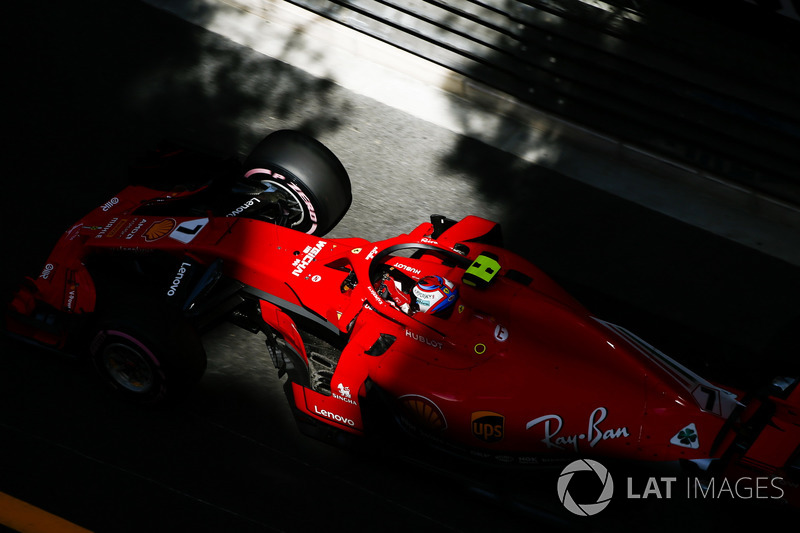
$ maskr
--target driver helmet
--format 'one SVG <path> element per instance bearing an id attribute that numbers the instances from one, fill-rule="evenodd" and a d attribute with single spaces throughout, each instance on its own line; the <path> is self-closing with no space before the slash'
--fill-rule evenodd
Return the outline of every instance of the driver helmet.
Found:
<path id="1" fill-rule="evenodd" d="M 438 313 L 451 307 L 458 297 L 459 292 L 454 283 L 440 276 L 430 275 L 422 278 L 414 287 L 412 291 L 416 299 L 416 303 L 419 311 L 428 314 Z"/>

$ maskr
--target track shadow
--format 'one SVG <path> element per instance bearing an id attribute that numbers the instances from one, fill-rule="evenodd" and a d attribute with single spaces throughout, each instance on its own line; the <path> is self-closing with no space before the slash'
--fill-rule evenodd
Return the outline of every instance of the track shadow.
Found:
<path id="1" fill-rule="evenodd" d="M 290 119 L 292 127 L 317 135 L 337 128 L 348 105 L 334 98 L 331 82 L 308 76 L 280 61 L 269 59 L 137 0 L 106 2 L 93 0 L 77 3 L 52 3 L 45 8 L 21 1 L 8 6 L 6 19 L 25 31 L 17 32 L 13 46 L 4 50 L 9 74 L 2 89 L 8 106 L 5 127 L 3 221 L 14 229 L 5 233 L 7 249 L 21 252 L 13 263 L 5 262 L 3 280 L 15 280 L 41 265 L 50 246 L 75 217 L 101 204 L 126 184 L 126 171 L 132 160 L 164 139 L 176 140 L 220 154 L 243 154 L 268 132 L 285 126 Z M 212 19 L 215 10 L 207 7 L 196 15 Z"/>
<path id="2" fill-rule="evenodd" d="M 537 165 L 529 164 L 466 137 L 445 162 L 446 167 L 477 175 L 479 191 L 487 200 L 505 207 L 502 222 L 506 245 L 542 268 L 600 317 L 625 325 L 670 354 L 712 378 L 736 385 L 762 383 L 776 372 L 797 373 L 800 369 L 788 348 L 790 331 L 799 321 L 795 303 L 800 295 L 800 280 L 796 267 L 604 192 Z"/>
<path id="3" fill-rule="evenodd" d="M 539 133 L 521 128 L 479 132 L 491 146 L 524 145 L 531 153 L 546 152 L 548 168 L 524 161 L 464 136 L 444 160 L 446 168 L 475 176 L 478 190 L 490 201 L 502 207 L 506 244 L 544 269 L 598 315 L 626 325 L 667 352 L 711 377 L 748 385 L 775 372 L 800 373 L 791 351 L 791 332 L 800 322 L 796 302 L 800 295 L 799 268 L 626 201 L 547 169 L 566 167 L 558 148 L 570 142 L 555 130 Z M 796 119 L 796 107 L 781 104 L 797 98 L 792 73 L 779 66 L 792 63 L 793 54 L 777 55 L 789 32 L 770 33 L 760 26 L 766 20 L 745 17 L 755 6 L 728 3 L 725 16 L 715 20 L 716 7 L 693 8 L 696 3 L 614 1 L 606 3 L 576 2 L 521 2 L 505 0 L 492 3 L 494 11 L 487 27 L 505 17 L 520 24 L 494 27 L 492 35 L 498 35 L 494 54 L 461 67 L 467 77 L 493 86 L 550 114 L 735 179 L 764 188 L 769 182 L 739 173 L 735 164 L 715 160 L 715 152 L 703 143 L 722 141 L 707 134 L 701 142 L 693 125 L 701 116 L 689 113 L 669 117 L 669 105 L 714 112 L 717 120 L 767 129 L 776 125 L 764 120 L 766 109 L 790 122 Z M 699 91 L 717 95 L 719 101 L 740 101 L 741 107 L 718 107 L 698 97 Z M 453 112 L 466 127 L 472 118 L 455 107 Z M 710 75 L 691 79 L 692 70 L 706 66 Z M 795 182 L 783 181 L 787 194 L 796 192 Z M 708 22 L 708 34 L 688 30 Z M 651 54 L 660 64 L 642 62 L 643 54 Z M 741 73 L 739 59 L 755 67 Z M 679 139 L 681 146 L 662 142 L 666 138 Z M 783 140 L 794 135 L 787 129 L 778 135 Z M 713 120 L 701 127 L 720 128 Z M 681 89 L 686 82 L 694 87 L 691 92 Z M 772 101 L 762 95 L 782 93 Z M 591 58 L 575 52 L 590 49 Z M 715 80 L 738 80 L 715 86 Z M 743 113 L 746 105 L 760 113 Z M 762 156 L 776 147 L 763 147 Z"/>

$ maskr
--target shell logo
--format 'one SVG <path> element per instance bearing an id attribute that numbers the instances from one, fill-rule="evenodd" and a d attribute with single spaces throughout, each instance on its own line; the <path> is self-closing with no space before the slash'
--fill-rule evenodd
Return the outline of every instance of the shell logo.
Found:
<path id="1" fill-rule="evenodd" d="M 174 219 L 163 219 L 152 224 L 143 234 L 144 239 L 149 242 L 162 238 L 171 232 L 177 224 Z"/>
<path id="2" fill-rule="evenodd" d="M 436 404 L 427 398 L 416 395 L 407 395 L 398 399 L 403 413 L 411 423 L 424 429 L 436 431 L 441 431 L 447 428 L 447 424 L 443 414 Z"/>

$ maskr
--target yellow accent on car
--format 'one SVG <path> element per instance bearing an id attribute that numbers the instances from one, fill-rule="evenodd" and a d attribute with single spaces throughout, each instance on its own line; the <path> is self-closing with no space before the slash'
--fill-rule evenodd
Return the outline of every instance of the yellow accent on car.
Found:
<path id="1" fill-rule="evenodd" d="M 466 284 L 473 287 L 484 288 L 489 285 L 500 271 L 501 267 L 497 258 L 494 254 L 483 253 L 477 257 L 467 269 L 461 280 Z"/>

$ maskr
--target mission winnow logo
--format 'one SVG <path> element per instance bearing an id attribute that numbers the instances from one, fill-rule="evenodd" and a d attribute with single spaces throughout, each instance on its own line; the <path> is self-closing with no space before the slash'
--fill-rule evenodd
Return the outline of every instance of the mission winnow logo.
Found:
<path id="1" fill-rule="evenodd" d="M 744 477 L 732 480 L 725 478 L 713 478 L 709 479 L 668 477 L 650 477 L 643 479 L 625 478 L 625 483 L 622 491 L 615 487 L 614 479 L 609 471 L 602 463 L 589 459 L 579 459 L 567 465 L 560 474 L 557 483 L 557 493 L 560 501 L 567 510 L 578 516 L 592 516 L 604 511 L 614 500 L 669 499 L 680 497 L 698 500 L 726 499 L 730 500 L 741 499 L 781 500 L 784 496 L 783 479 L 779 477 Z"/>

